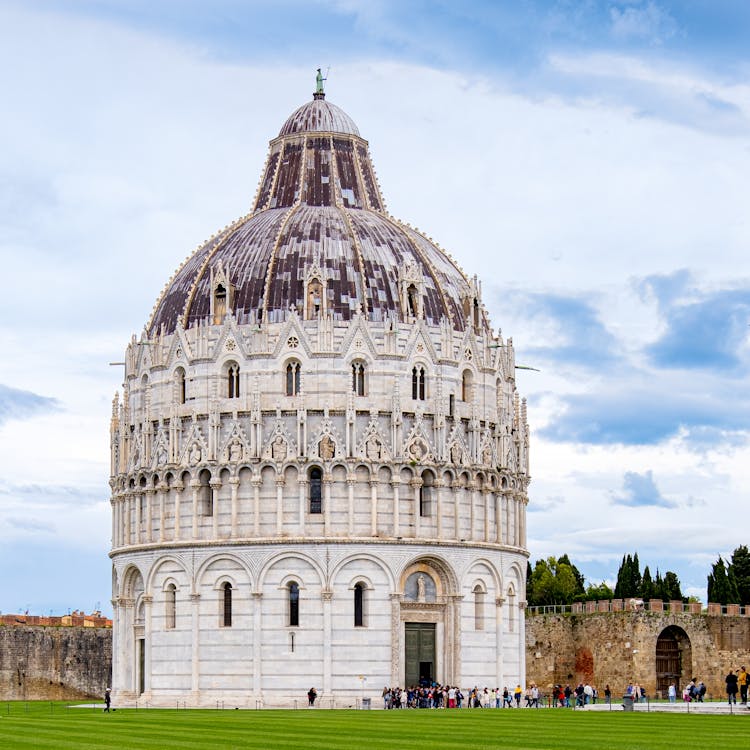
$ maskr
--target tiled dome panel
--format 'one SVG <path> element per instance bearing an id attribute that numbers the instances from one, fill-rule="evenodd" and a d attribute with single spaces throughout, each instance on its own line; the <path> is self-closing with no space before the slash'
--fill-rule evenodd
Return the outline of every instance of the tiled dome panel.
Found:
<path id="1" fill-rule="evenodd" d="M 283 316 L 293 303 L 301 313 L 305 303 L 305 269 L 319 264 L 324 275 L 327 294 L 327 307 L 336 319 L 350 320 L 359 300 L 358 281 L 358 271 L 355 254 L 349 231 L 340 209 L 302 206 L 296 210 L 286 225 L 279 242 L 266 306 L 269 312 L 269 321 L 273 321 L 272 311 L 279 311 Z"/>
<path id="2" fill-rule="evenodd" d="M 358 128 L 353 121 L 345 112 L 335 105 L 322 99 L 314 99 L 296 110 L 286 121 L 279 132 L 279 136 L 285 136 L 305 132 L 333 132 L 359 136 Z"/>
<path id="3" fill-rule="evenodd" d="M 183 313 L 190 289 L 206 258 L 220 240 L 222 235 L 217 235 L 202 246 L 192 255 L 185 262 L 177 272 L 157 304 L 149 329 L 150 334 L 157 333 L 163 325 L 166 332 L 171 333 L 175 330 L 178 321 Z"/>

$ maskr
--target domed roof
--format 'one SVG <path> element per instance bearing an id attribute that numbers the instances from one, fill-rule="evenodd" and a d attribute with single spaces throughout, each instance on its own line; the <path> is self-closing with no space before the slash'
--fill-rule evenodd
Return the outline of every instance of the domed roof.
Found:
<path id="1" fill-rule="evenodd" d="M 360 136 L 359 130 L 351 118 L 341 109 L 335 105 L 325 100 L 324 95 L 317 95 L 314 99 L 300 107 L 286 120 L 279 133 L 282 136 L 306 132 L 332 132 Z"/>
<path id="2" fill-rule="evenodd" d="M 224 229 L 195 251 L 177 271 L 158 300 L 148 326 L 149 334 L 172 333 L 179 324 L 186 328 L 209 321 L 218 277 L 225 278 L 229 285 L 227 304 L 239 323 L 282 322 L 292 306 L 301 312 L 309 301 L 311 278 L 318 284 L 316 294 L 323 294 L 322 309 L 336 320 L 349 320 L 360 311 L 370 321 L 400 320 L 411 323 L 416 317 L 436 326 L 445 318 L 456 331 L 479 323 L 471 304 L 477 292 L 454 262 L 427 237 L 387 215 L 370 159 L 368 145 L 349 116 L 318 93 L 313 101 L 299 108 L 285 123 L 271 147 L 252 212 Z"/>

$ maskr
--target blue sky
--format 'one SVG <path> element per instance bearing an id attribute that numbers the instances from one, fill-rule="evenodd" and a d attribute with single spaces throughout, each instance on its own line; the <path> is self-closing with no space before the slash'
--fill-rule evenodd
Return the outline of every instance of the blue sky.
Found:
<path id="1" fill-rule="evenodd" d="M 131 335 L 140 331 L 160 290 L 182 259 L 209 235 L 248 210 L 271 137 L 312 91 L 315 67 L 330 68 L 327 96 L 352 116 L 370 145 L 390 212 L 433 236 L 470 274 L 479 273 L 493 324 L 514 338 L 519 361 L 542 371 L 519 371 L 519 388 L 528 398 L 534 440 L 528 528 L 532 558 L 568 553 L 591 582 L 612 581 L 624 553 L 638 551 L 642 564 L 677 571 L 686 591 L 704 598 L 709 563 L 748 541 L 747 488 L 750 482 L 750 327 L 750 84 L 750 3 L 735 1 L 592 0 L 547 2 L 405 2 L 337 0 L 260 2 L 0 0 L 0 41 L 5 115 L 0 124 L 0 244 L 6 280 L 0 300 L 0 550 L 2 611 L 62 612 L 75 608 L 109 610 L 108 421 L 122 353 Z"/>

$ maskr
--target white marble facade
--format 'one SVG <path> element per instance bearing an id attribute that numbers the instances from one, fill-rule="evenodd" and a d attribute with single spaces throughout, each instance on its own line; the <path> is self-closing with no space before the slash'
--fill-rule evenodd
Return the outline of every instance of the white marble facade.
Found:
<path id="1" fill-rule="evenodd" d="M 168 284 L 143 335 L 127 346 L 123 394 L 113 404 L 111 432 L 113 604 L 114 608 L 113 687 L 116 700 L 189 705 L 293 705 L 312 686 L 340 706 L 408 680 L 405 623 L 422 623 L 434 630 L 430 675 L 443 683 L 497 687 L 523 681 L 528 441 L 527 408 L 516 392 L 513 344 L 491 330 L 477 280 L 468 280 L 444 251 L 384 213 L 364 142 L 349 119 L 318 95 L 312 115 L 301 107 L 274 141 L 254 211 L 197 250 Z M 299 186 L 284 204 L 284 157 L 298 145 L 312 167 L 292 173 Z M 329 229 L 306 232 L 306 252 L 287 251 L 312 220 Z M 328 220 L 349 228 L 338 240 Z M 350 169 L 341 166 L 350 153 L 358 154 Z M 256 229 L 262 222 L 269 230 L 262 241 Z M 285 287 L 282 271 L 299 284 Z M 354 281 L 343 289 L 347 267 Z"/>

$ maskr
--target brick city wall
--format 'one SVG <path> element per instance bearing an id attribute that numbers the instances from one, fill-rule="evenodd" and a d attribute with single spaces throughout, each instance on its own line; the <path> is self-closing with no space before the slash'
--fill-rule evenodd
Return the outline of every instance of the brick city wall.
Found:
<path id="1" fill-rule="evenodd" d="M 724 678 L 729 670 L 750 665 L 750 617 L 721 613 L 720 606 L 718 611 L 709 609 L 710 614 L 647 611 L 595 612 L 580 614 L 529 614 L 526 621 L 527 682 L 536 682 L 545 690 L 554 684 L 589 682 L 603 694 L 605 685 L 609 684 L 615 697 L 631 682 L 639 682 L 652 698 L 656 692 L 656 644 L 660 634 L 671 625 L 681 629 L 688 638 L 681 645 L 683 656 L 683 673 L 679 688 L 693 677 L 706 683 L 709 698 L 721 698 L 725 696 Z"/>
<path id="2" fill-rule="evenodd" d="M 0 628 L 0 700 L 75 700 L 92 697 L 102 699 L 105 688 L 111 685 L 112 629 L 100 627 L 47 627 L 17 624 L 12 626 L 2 624 Z"/>

